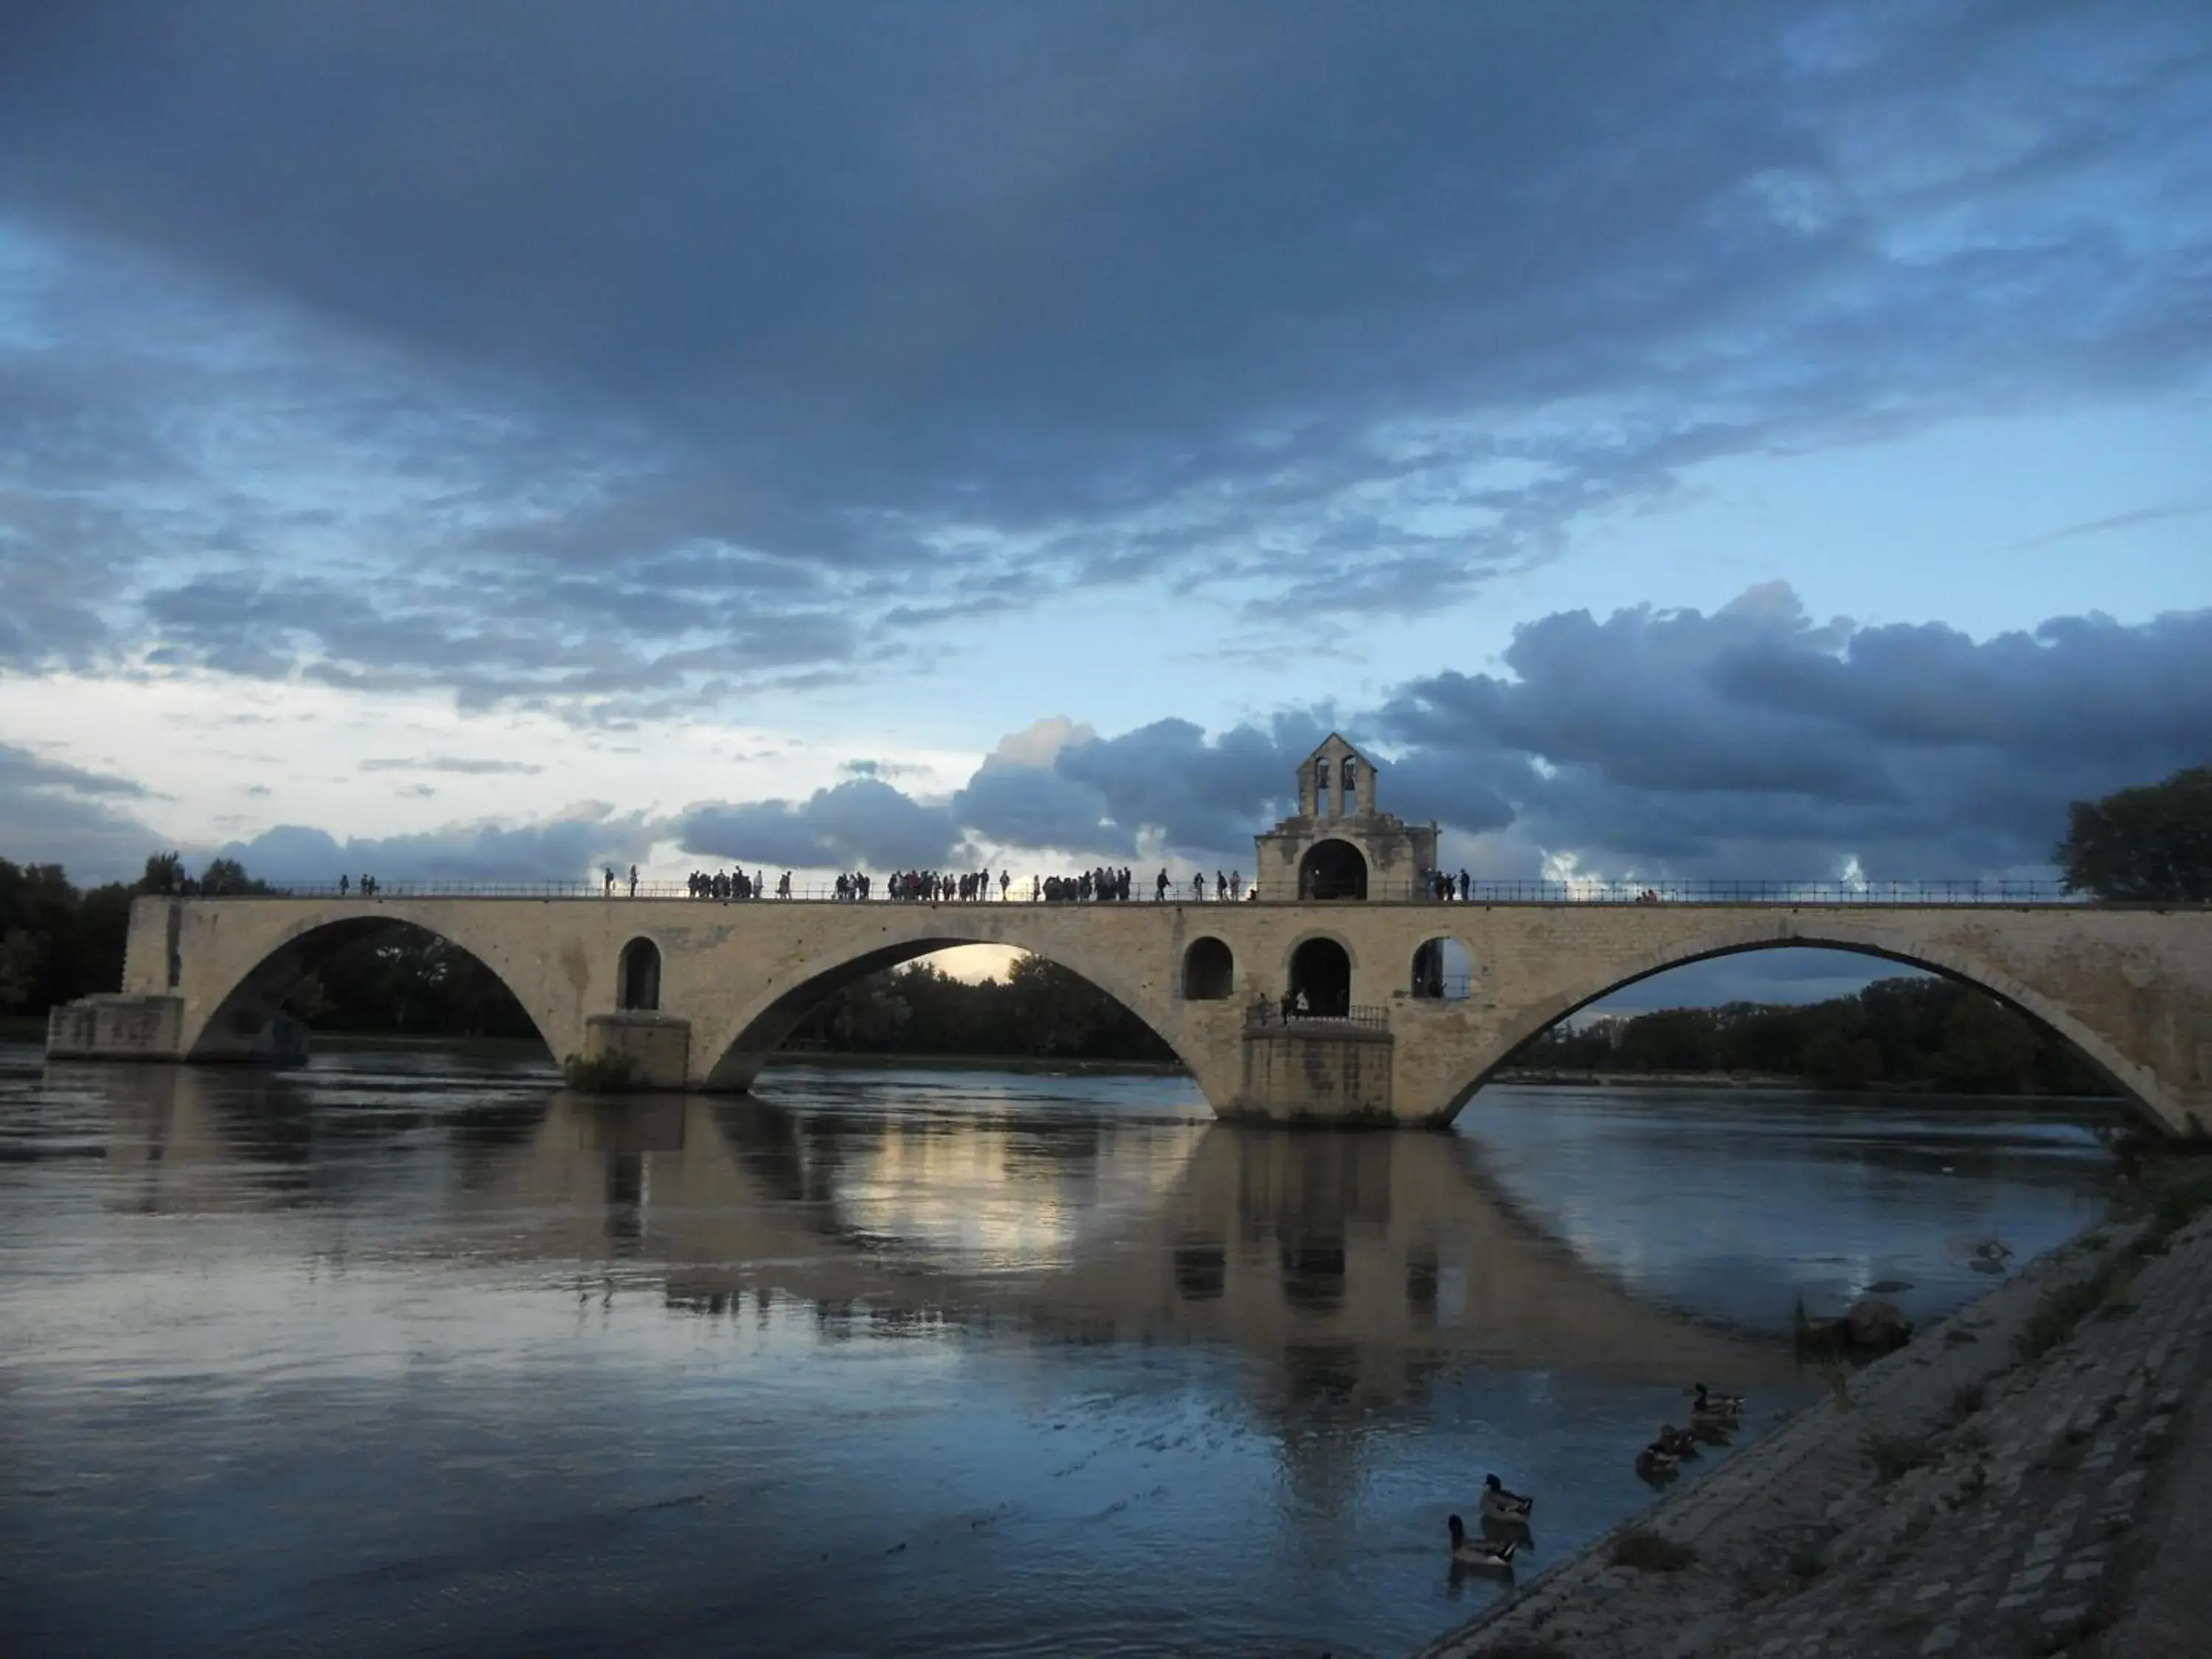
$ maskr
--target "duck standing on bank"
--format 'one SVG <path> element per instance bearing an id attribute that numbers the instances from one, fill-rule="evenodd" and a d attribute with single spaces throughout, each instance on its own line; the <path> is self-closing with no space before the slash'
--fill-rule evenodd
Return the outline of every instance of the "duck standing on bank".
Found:
<path id="1" fill-rule="evenodd" d="M 1504 1522 L 1526 1526 L 1533 1511 L 1534 1497 L 1515 1492 L 1504 1487 L 1495 1473 L 1486 1475 L 1480 1502 L 1482 1517 L 1487 1521 Z"/>
<path id="2" fill-rule="evenodd" d="M 1501 1541 L 1469 1537 L 1462 1517 L 1455 1514 L 1449 1517 L 1448 1525 L 1450 1540 L 1450 1559 L 1454 1565 L 1496 1571 L 1510 1571 L 1516 1545 L 1510 1540 Z"/>

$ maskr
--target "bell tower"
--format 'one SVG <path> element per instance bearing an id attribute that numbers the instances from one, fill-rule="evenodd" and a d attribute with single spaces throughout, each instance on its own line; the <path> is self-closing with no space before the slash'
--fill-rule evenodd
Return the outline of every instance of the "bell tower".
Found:
<path id="1" fill-rule="evenodd" d="M 1419 884 L 1434 867 L 1437 833 L 1436 825 L 1411 825 L 1380 810 L 1377 799 L 1378 768 L 1340 734 L 1333 733 L 1298 766 L 1297 812 L 1255 838 L 1257 860 L 1256 896 L 1261 901 L 1409 899 L 1419 896 Z"/>

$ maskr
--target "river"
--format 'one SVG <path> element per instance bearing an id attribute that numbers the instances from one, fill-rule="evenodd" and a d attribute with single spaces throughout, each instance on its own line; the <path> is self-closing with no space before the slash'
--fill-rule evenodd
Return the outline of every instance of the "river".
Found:
<path id="1" fill-rule="evenodd" d="M 421 1049 L 331 1053 L 299 1073 L 58 1066 L 0 1048 L 0 1615 L 15 1652 L 420 1654 L 1404 1654 L 1479 1608 L 1498 1588 L 1447 1568 L 1444 1517 L 1473 1510 L 1486 1470 L 1539 1496 L 1528 1566 L 1538 1569 L 1648 1503 L 1630 1459 L 1696 1379 L 1752 1395 L 1754 1429 L 1820 1391 L 1787 1350 L 1792 1304 L 1830 1313 L 1878 1282 L 1916 1318 L 1947 1311 L 1992 1282 L 1976 1247 L 2000 1239 L 2019 1263 L 2097 1219 L 2108 1164 L 2082 1114 L 2025 1103 L 1681 1090 L 1488 1089 L 1448 1134 L 1289 1133 L 1218 1126 L 1183 1079 L 779 1067 L 753 1098 L 594 1105 L 557 1091 L 543 1066 L 498 1054 Z"/>

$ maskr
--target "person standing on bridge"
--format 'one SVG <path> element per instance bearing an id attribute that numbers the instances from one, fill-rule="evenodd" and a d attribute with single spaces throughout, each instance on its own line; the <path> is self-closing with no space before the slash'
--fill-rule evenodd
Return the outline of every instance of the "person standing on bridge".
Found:
<path id="1" fill-rule="evenodd" d="M 347 896 L 349 889 L 349 878 L 346 875 L 342 873 L 338 887 L 339 896 L 343 898 Z"/>
<path id="2" fill-rule="evenodd" d="M 604 867 L 603 896 L 611 896 L 615 880 L 615 872 L 611 866 Z"/>
<path id="3" fill-rule="evenodd" d="M 1463 867 L 1459 873 L 1460 896 L 1463 902 L 1471 900 L 1471 880 L 1468 870 Z"/>
<path id="4" fill-rule="evenodd" d="M 1202 872 L 1198 872 L 1194 874 L 1193 884 L 1194 899 L 1200 902 L 1204 902 L 1206 893 L 1206 882 Z"/>
<path id="5" fill-rule="evenodd" d="M 633 899 L 636 896 L 639 882 L 639 872 L 636 866 L 633 864 L 629 868 L 628 877 L 628 896 Z"/>
<path id="6" fill-rule="evenodd" d="M 1163 867 L 1158 876 L 1156 885 L 1156 902 L 1164 902 L 1169 885 L 1169 877 L 1166 869 Z"/>

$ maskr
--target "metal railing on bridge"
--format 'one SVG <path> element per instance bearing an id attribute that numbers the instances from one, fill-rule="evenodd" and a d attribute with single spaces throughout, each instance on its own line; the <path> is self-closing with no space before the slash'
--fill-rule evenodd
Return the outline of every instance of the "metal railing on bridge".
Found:
<path id="1" fill-rule="evenodd" d="M 1658 904 L 1944 906 L 1948 905 L 2085 905 L 2099 902 L 2057 882 L 1992 879 L 1880 881 L 1711 880 L 1653 882 L 1579 880 L 1472 881 L 1463 889 L 1455 882 L 1371 883 L 1364 902 L 1447 905 L 1621 905 Z M 890 897 L 878 877 L 865 900 L 837 891 L 833 883 L 793 881 L 787 893 L 773 881 L 741 898 L 728 891 L 694 891 L 687 882 L 617 880 L 611 888 L 603 881 L 386 881 L 378 878 L 368 890 L 357 882 L 265 884 L 252 891 L 222 890 L 188 882 L 174 896 L 234 898 L 490 898 L 526 900 L 682 900 L 701 903 L 851 902 L 916 904 L 1016 903 L 1047 905 L 1154 904 L 1152 891 L 1141 885 L 1128 901 L 1033 898 L 1026 877 L 1001 890 L 994 878 L 988 894 L 969 900 Z M 1169 888 L 1164 902 L 1178 906 L 1254 902 L 1249 889 L 1239 901 L 1212 894 L 1195 897 L 1188 881 Z M 1356 903 L 1361 899 L 1291 901 Z"/>
<path id="2" fill-rule="evenodd" d="M 1389 1010 L 1380 1006 L 1352 1004 L 1338 1012 L 1325 1012 L 1283 1009 L 1279 1001 L 1256 1000 L 1247 1008 L 1246 1023 L 1248 1029 L 1274 1028 L 1292 1029 L 1333 1025 L 1346 1025 L 1374 1030 L 1389 1029 Z"/>

